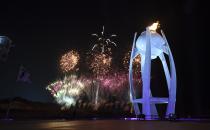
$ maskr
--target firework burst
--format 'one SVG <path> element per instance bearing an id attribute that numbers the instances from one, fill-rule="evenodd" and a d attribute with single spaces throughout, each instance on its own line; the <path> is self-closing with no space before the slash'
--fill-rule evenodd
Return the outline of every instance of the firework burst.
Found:
<path id="1" fill-rule="evenodd" d="M 57 80 L 59 81 L 56 81 L 47 86 L 47 88 L 46 89 L 50 91 L 53 96 L 56 96 L 57 92 L 61 89 L 62 89 L 63 82 L 61 80 Z"/>
<path id="2" fill-rule="evenodd" d="M 64 85 L 63 83 L 63 87 L 66 91 L 67 89 L 67 93 L 65 94 L 73 96 L 78 96 L 83 88 L 84 88 L 84 85 L 82 81 L 78 79 L 76 75 L 72 75 L 67 77 L 66 75 L 63 81 Z"/>
<path id="3" fill-rule="evenodd" d="M 129 87 L 128 74 L 124 72 L 117 72 L 110 74 L 110 73 L 107 75 L 99 78 L 100 84 L 100 98 L 104 100 L 108 100 L 113 97 L 114 97 L 120 100 L 129 100 Z M 133 80 L 134 82 L 135 90 L 140 92 L 141 90 L 141 86 L 142 86 L 140 77 L 135 76 Z"/>
<path id="4" fill-rule="evenodd" d="M 128 76 L 126 74 L 122 73 L 114 73 L 113 75 L 109 75 L 105 76 L 102 78 L 100 78 L 101 85 L 106 88 L 108 88 L 112 90 L 120 89 L 120 87 L 126 86 L 128 82 Z"/>
<path id="5" fill-rule="evenodd" d="M 93 55 L 92 61 L 90 63 L 90 68 L 94 73 L 94 74 L 98 76 L 102 76 L 108 73 L 110 69 L 112 61 L 112 57 L 103 53 L 100 53 Z"/>
<path id="6" fill-rule="evenodd" d="M 67 77 L 67 75 L 63 80 L 59 80 L 49 85 L 48 85 L 46 89 L 49 90 L 55 99 L 57 103 L 63 106 L 68 108 L 69 107 L 76 104 L 76 102 L 82 92 L 85 87 L 85 85 L 83 81 L 77 78 L 78 77 L 74 75 L 70 75 L 70 76 Z"/>
<path id="7" fill-rule="evenodd" d="M 114 45 L 115 47 L 117 46 L 115 42 L 111 40 L 113 39 L 112 38 L 117 36 L 118 35 L 113 34 L 109 36 L 105 35 L 104 31 L 104 27 L 103 25 L 103 29 L 101 33 L 99 34 L 92 34 L 92 36 L 96 37 L 96 39 L 95 43 L 92 48 L 92 51 L 95 51 L 103 53 L 105 52 L 106 53 L 110 53 L 111 55 L 111 49 L 110 45 Z"/>
<path id="8" fill-rule="evenodd" d="M 134 58 L 132 65 L 133 63 L 133 69 L 135 74 L 139 74 L 139 73 L 141 69 L 141 56 L 139 55 L 137 55 L 135 59 Z M 129 51 L 130 52 L 126 53 L 123 59 L 123 65 L 126 70 L 128 70 L 129 67 L 130 57 L 131 52 Z"/>
<path id="9" fill-rule="evenodd" d="M 75 51 L 72 50 L 68 52 L 61 57 L 60 62 L 60 67 L 63 72 L 68 72 L 74 70 L 75 70 L 76 67 L 80 58 L 78 53 L 79 52 Z"/>

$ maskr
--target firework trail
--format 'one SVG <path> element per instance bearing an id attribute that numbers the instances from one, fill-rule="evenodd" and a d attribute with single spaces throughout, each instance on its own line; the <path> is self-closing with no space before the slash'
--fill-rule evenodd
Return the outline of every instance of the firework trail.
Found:
<path id="1" fill-rule="evenodd" d="M 96 76 L 102 76 L 108 73 L 110 69 L 112 61 L 112 57 L 108 55 L 101 53 L 99 53 L 94 55 L 93 54 L 92 59 L 90 63 L 90 68 Z"/>
<path id="2" fill-rule="evenodd" d="M 115 36 L 117 35 L 113 34 L 109 36 L 105 35 L 104 27 L 103 25 L 103 29 L 101 33 L 99 34 L 92 34 L 92 36 L 96 37 L 96 40 L 94 46 L 92 48 L 91 59 L 89 67 L 97 78 L 95 79 L 97 79 L 96 83 L 95 83 L 97 87 L 96 86 L 95 103 L 96 107 L 98 102 L 99 88 L 100 90 L 99 86 L 100 84 L 98 80 L 100 76 L 101 77 L 102 77 L 107 74 L 110 70 L 111 65 L 112 61 L 111 53 L 112 55 L 111 46 L 109 45 L 117 46 L 115 42 L 113 41 L 112 40 L 113 37 L 117 37 Z"/>
<path id="3" fill-rule="evenodd" d="M 90 63 L 90 68 L 93 72 L 96 77 L 97 80 L 95 84 L 96 84 L 96 90 L 95 99 L 95 103 L 96 107 L 98 103 L 99 88 L 100 90 L 99 86 L 100 88 L 99 80 L 98 82 L 99 77 L 103 77 L 104 75 L 108 74 L 108 73 L 110 70 L 112 61 L 112 57 L 104 53 L 98 53 L 91 56 L 93 57 Z"/>

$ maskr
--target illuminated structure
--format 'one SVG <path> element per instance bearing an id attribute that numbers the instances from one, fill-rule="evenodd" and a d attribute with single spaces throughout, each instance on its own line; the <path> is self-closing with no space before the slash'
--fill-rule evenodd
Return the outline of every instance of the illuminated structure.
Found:
<path id="1" fill-rule="evenodd" d="M 137 34 L 135 33 L 133 44 L 130 61 L 129 68 L 129 75 L 130 93 L 131 101 L 133 104 L 134 110 L 136 115 L 140 115 L 141 113 L 145 115 L 145 119 L 151 119 L 157 116 L 158 116 L 157 110 L 156 109 L 155 104 L 159 104 L 168 103 L 167 107 L 166 116 L 167 117 L 172 114 L 175 114 L 176 92 L 176 71 L 173 57 L 169 46 L 166 38 L 162 30 L 161 31 L 162 36 L 156 32 L 157 26 L 158 28 L 158 23 L 154 23 L 153 25 L 146 28 L 146 31 L 142 32 L 140 36 L 139 36 L 136 41 L 136 36 Z M 157 59 L 155 58 L 160 58 L 164 71 L 167 83 L 168 89 L 169 97 L 152 97 L 150 86 L 151 61 L 152 60 Z M 134 58 L 140 54 L 141 56 L 141 72 L 143 84 L 142 98 L 137 99 L 135 93 L 134 89 L 133 80 L 132 63 Z M 169 56 L 170 68 L 170 72 L 164 55 L 164 53 L 168 55 Z M 142 105 L 142 111 L 140 111 L 138 104 L 139 103 L 143 104 Z"/>

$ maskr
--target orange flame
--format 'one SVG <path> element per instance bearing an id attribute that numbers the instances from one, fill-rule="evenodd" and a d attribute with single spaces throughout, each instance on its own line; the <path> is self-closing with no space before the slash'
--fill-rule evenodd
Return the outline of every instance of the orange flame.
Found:
<path id="1" fill-rule="evenodd" d="M 150 27 L 149 25 L 149 30 L 152 31 L 157 31 L 155 30 L 159 27 L 159 23 L 158 20 L 155 24 L 154 22 Z"/>

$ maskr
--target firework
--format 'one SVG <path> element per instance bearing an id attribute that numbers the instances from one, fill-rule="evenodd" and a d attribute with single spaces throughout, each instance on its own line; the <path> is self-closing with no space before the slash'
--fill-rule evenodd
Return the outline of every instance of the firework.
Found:
<path id="1" fill-rule="evenodd" d="M 89 76 L 87 77 L 83 75 L 79 78 L 81 80 L 85 86 L 84 91 L 86 93 L 82 93 L 86 95 L 84 96 L 87 96 L 88 100 L 92 101 L 94 96 L 94 90 L 95 92 L 94 87 L 94 85 L 95 81 L 93 77 Z"/>
<path id="2" fill-rule="evenodd" d="M 120 89 L 120 87 L 126 86 L 128 82 L 128 78 L 127 74 L 121 73 L 114 73 L 113 75 L 109 75 L 105 76 L 102 78 L 100 78 L 101 86 L 102 86 L 109 89 L 113 90 Z"/>
<path id="3" fill-rule="evenodd" d="M 112 74 L 110 74 L 110 73 L 105 76 L 99 78 L 100 84 L 100 89 L 99 93 L 101 101 L 102 100 L 109 100 L 113 98 L 114 99 L 122 100 L 127 101 L 130 99 L 129 90 L 128 74 L 124 72 L 116 72 Z M 134 82 L 135 90 L 141 92 L 141 88 L 142 84 L 140 77 L 134 76 L 133 80 Z"/>
<path id="4" fill-rule="evenodd" d="M 84 88 L 84 85 L 81 80 L 78 79 L 76 75 L 72 75 L 67 77 L 66 75 L 63 81 L 63 87 L 66 91 L 67 89 L 67 93 L 65 94 L 73 96 L 78 96 L 83 88 Z"/>
<path id="5" fill-rule="evenodd" d="M 127 87 L 128 85 L 128 74 L 124 73 L 122 73 L 118 72 L 118 73 L 111 74 L 104 76 L 101 78 L 99 78 L 100 83 L 103 88 L 106 88 L 110 90 L 111 91 L 120 91 L 124 88 L 122 87 Z M 135 76 L 133 80 L 134 80 L 135 87 L 136 86 L 141 86 L 141 78 L 136 76 Z"/>
<path id="6" fill-rule="evenodd" d="M 141 68 L 141 56 L 139 55 L 137 55 L 135 59 L 133 61 L 133 66 L 134 74 L 138 74 L 140 72 Z M 123 65 L 126 70 L 128 70 L 129 66 L 130 58 L 130 53 L 132 52 L 128 51 L 130 52 L 126 53 L 124 58 L 123 59 Z"/>
<path id="7" fill-rule="evenodd" d="M 105 35 L 104 31 L 104 27 L 103 25 L 103 29 L 101 33 L 102 34 L 92 34 L 92 36 L 96 37 L 96 39 L 95 43 L 92 48 L 92 51 L 95 50 L 98 52 L 105 53 L 103 52 L 107 53 L 111 53 L 111 49 L 110 45 L 114 45 L 115 47 L 117 46 L 115 42 L 111 40 L 113 39 L 112 38 L 117 36 L 118 35 L 113 34 L 109 36 Z"/>
<path id="8" fill-rule="evenodd" d="M 64 106 L 68 108 L 69 107 L 76 104 L 76 102 L 82 92 L 85 87 L 85 84 L 79 79 L 75 75 L 71 75 L 67 77 L 67 75 L 62 81 L 60 80 L 55 82 L 47 86 L 47 90 L 49 90 L 55 99 L 57 103 Z"/>
<path id="9" fill-rule="evenodd" d="M 80 58 L 78 52 L 71 50 L 73 51 L 70 51 L 62 56 L 60 60 L 60 67 L 63 72 L 68 72 L 74 70 L 77 65 Z"/>
<path id="10" fill-rule="evenodd" d="M 98 39 L 95 42 L 94 46 L 92 48 L 92 56 L 90 64 L 90 68 L 97 77 L 97 81 L 99 77 L 102 77 L 108 73 L 110 69 L 112 59 L 111 55 L 112 53 L 110 45 L 114 45 L 115 47 L 117 46 L 115 42 L 112 41 L 112 38 L 117 36 L 114 34 L 113 34 L 109 36 L 105 35 L 104 30 L 104 25 L 101 34 L 92 34 L 92 36 L 94 36 Z M 97 106 L 98 101 L 99 85 L 98 80 L 97 82 L 97 86 L 95 98 L 95 105 Z"/>
<path id="11" fill-rule="evenodd" d="M 108 55 L 103 53 L 97 53 L 93 55 L 92 54 L 92 59 L 90 63 L 90 68 L 93 72 L 94 74 L 97 78 L 98 81 L 99 76 L 100 77 L 103 77 L 105 75 L 109 72 L 112 60 L 111 56 Z M 99 91 L 99 84 L 98 82 L 95 84 L 97 84 L 95 95 L 95 105 L 97 108 L 98 101 L 99 95 L 98 97 Z"/>
<path id="12" fill-rule="evenodd" d="M 50 91 L 53 96 L 56 96 L 57 92 L 62 88 L 63 82 L 59 80 L 57 81 L 56 81 L 47 86 L 47 88 L 46 89 Z"/>
<path id="13" fill-rule="evenodd" d="M 100 53 L 93 55 L 93 57 L 90 63 L 90 68 L 94 73 L 94 74 L 98 76 L 102 76 L 108 73 L 110 69 L 112 60 L 112 57 L 103 53 Z"/>
<path id="14" fill-rule="evenodd" d="M 79 100 L 86 101 L 90 101 L 94 102 L 96 106 L 102 102 L 100 101 L 107 101 L 113 98 L 116 98 L 120 100 L 129 100 L 129 95 L 128 74 L 123 72 L 116 72 L 111 74 L 109 73 L 103 76 L 97 77 L 97 80 L 93 77 L 89 76 L 85 76 L 83 75 L 78 78 L 76 75 L 72 75 L 64 77 L 62 80 L 58 80 L 54 82 L 47 86 L 47 90 L 49 90 L 57 103 L 63 106 L 61 107 L 63 108 L 69 108 L 70 106 L 74 106 Z M 137 90 L 141 91 L 140 88 L 141 88 L 141 84 L 140 80 L 135 77 L 133 80 L 134 80 L 134 84 Z"/>

